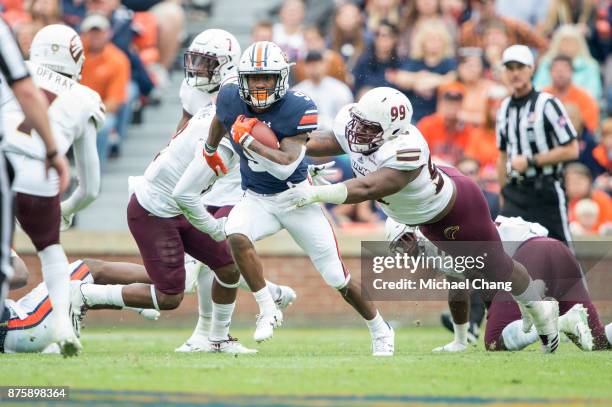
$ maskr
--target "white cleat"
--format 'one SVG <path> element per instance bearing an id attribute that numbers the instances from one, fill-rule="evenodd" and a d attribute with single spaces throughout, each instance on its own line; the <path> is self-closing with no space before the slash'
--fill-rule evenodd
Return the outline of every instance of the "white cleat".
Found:
<path id="1" fill-rule="evenodd" d="M 227 353 L 236 355 L 239 354 L 253 354 L 259 352 L 255 349 L 251 349 L 244 346 L 239 342 L 237 338 L 234 338 L 228 335 L 228 339 L 221 341 L 209 341 L 210 345 L 208 352 L 213 353 Z"/>
<path id="2" fill-rule="evenodd" d="M 208 352 L 210 351 L 210 341 L 206 337 L 198 335 L 194 335 L 188 339 L 184 344 L 179 347 L 175 349 L 175 352 L 182 353 Z"/>
<path id="3" fill-rule="evenodd" d="M 448 352 L 452 353 L 459 352 L 463 352 L 467 350 L 467 345 L 454 341 L 452 342 L 447 344 L 433 349 L 432 352 Z"/>
<path id="4" fill-rule="evenodd" d="M 389 331 L 384 335 L 372 338 L 372 356 L 378 357 L 385 356 L 393 356 L 394 352 L 395 333 L 393 329 L 389 326 Z"/>
<path id="5" fill-rule="evenodd" d="M 256 329 L 253 336 L 254 340 L 258 342 L 261 342 L 271 338 L 273 336 L 274 328 L 282 326 L 283 316 L 282 312 L 278 308 L 272 312 L 257 315 L 256 325 Z"/>
<path id="6" fill-rule="evenodd" d="M 57 343 L 59 347 L 61 353 L 65 358 L 70 357 L 77 356 L 83 349 L 81 344 L 71 324 L 70 327 L 67 331 L 65 330 L 58 330 L 59 333 L 57 337 L 58 338 Z"/>
<path id="7" fill-rule="evenodd" d="M 593 337 L 588 322 L 588 313 L 582 304 L 576 304 L 565 314 L 559 317 L 559 331 L 565 333 L 571 341 L 583 351 L 592 351 L 593 347 Z"/>
<path id="8" fill-rule="evenodd" d="M 275 300 L 276 305 L 282 310 L 287 308 L 292 305 L 295 300 L 297 299 L 297 295 L 295 291 L 291 287 L 287 286 L 279 286 L 280 294 L 279 298 Z"/>
<path id="9" fill-rule="evenodd" d="M 81 291 L 81 286 L 85 283 L 80 280 L 75 280 L 70 282 L 70 298 L 71 306 L 70 311 L 76 316 L 83 318 L 88 308 L 87 304 L 85 302 L 83 295 Z"/>
<path id="10" fill-rule="evenodd" d="M 542 349 L 544 353 L 554 353 L 558 347 L 560 338 L 559 337 L 559 330 L 558 326 L 559 310 L 558 302 L 553 299 L 550 298 L 539 301 L 531 301 L 525 308 L 530 316 L 542 343 Z"/>

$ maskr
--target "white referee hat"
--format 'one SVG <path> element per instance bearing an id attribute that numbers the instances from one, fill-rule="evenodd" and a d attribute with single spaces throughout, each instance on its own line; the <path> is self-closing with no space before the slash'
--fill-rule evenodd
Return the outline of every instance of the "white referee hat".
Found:
<path id="1" fill-rule="evenodd" d="M 530 67 L 534 67 L 534 59 L 533 55 L 531 51 L 527 46 L 523 45 L 512 45 L 503 52 L 502 61 L 504 65 L 510 62 L 517 62 Z"/>

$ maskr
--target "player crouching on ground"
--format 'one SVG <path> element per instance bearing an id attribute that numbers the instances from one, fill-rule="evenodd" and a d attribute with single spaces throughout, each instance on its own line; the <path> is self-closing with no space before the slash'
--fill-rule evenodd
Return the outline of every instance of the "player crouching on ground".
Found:
<path id="1" fill-rule="evenodd" d="M 317 128 L 317 108 L 311 99 L 300 93 L 288 91 L 290 66 L 280 48 L 272 42 L 256 42 L 242 54 L 238 68 L 238 84 L 228 84 L 222 87 L 217 98 L 217 108 L 206 145 L 206 159 L 212 170 L 226 172 L 224 161 L 217 149 L 227 130 L 232 136 L 232 145 L 240 157 L 240 167 L 244 196 L 229 214 L 225 228 L 234 258 L 244 278 L 253 292 L 260 309 L 254 337 L 257 342 L 272 338 L 274 328 L 281 325 L 283 316 L 271 296 L 264 279 L 262 264 L 252 244 L 285 228 L 308 255 L 327 284 L 339 291 L 342 296 L 365 320 L 371 334 L 373 356 L 393 355 L 394 349 L 394 332 L 378 312 L 359 283 L 351 278 L 341 259 L 332 227 L 319 206 L 312 206 L 288 213 L 279 210 L 279 195 L 290 187 L 286 183 L 301 184 L 307 183 L 307 165 L 304 159 L 306 141 L 309 133 Z M 267 146 L 255 139 L 253 130 L 263 123 L 270 128 L 271 138 L 279 140 L 277 148 Z"/>
<path id="2" fill-rule="evenodd" d="M 612 349 L 612 322 L 604 328 L 600 321 L 597 310 L 590 298 L 579 263 L 566 245 L 555 239 L 547 237 L 548 231 L 542 225 L 525 221 L 521 218 L 509 218 L 498 215 L 496 224 L 507 254 L 525 266 L 533 280 L 540 285 L 544 296 L 553 298 L 558 301 L 560 309 L 558 324 L 559 331 L 564 333 L 581 349 L 586 351 Z M 485 348 L 490 351 L 518 351 L 538 341 L 538 335 L 535 329 L 524 324 L 519 308 L 506 291 L 484 292 L 481 295 L 491 301 L 484 301 L 487 308 L 487 321 L 485 333 Z M 388 219 L 386 226 L 388 240 L 392 242 L 392 246 L 405 250 L 415 238 L 425 250 L 430 250 L 432 245 L 419 231 Z M 450 343 L 433 350 L 437 352 L 456 352 L 466 350 L 468 322 L 458 324 L 453 321 L 454 340 Z M 464 291 L 454 296 L 456 304 L 451 307 L 453 318 L 467 321 L 470 306 L 468 293 Z M 438 270 L 448 275 L 453 270 Z M 461 297 L 462 301 L 457 301 L 457 297 Z"/>
<path id="3" fill-rule="evenodd" d="M 484 241 L 488 252 L 485 278 L 490 281 L 509 281 L 512 285 L 512 295 L 521 308 L 523 317 L 533 322 L 542 341 L 544 352 L 554 352 L 558 345 L 558 306 L 556 302 L 543 301 L 525 268 L 504 253 L 500 237 L 490 216 L 487 203 L 478 185 L 452 167 L 438 167 L 432 164 L 428 145 L 418 129 L 411 125 L 412 107 L 408 98 L 396 89 L 380 87 L 370 90 L 355 104 L 347 106 L 339 112 L 332 132 L 324 131 L 313 132 L 307 144 L 307 154 L 317 156 L 349 154 L 356 178 L 345 182 L 323 186 L 300 185 L 284 192 L 279 198 L 281 207 L 290 213 L 301 210 L 314 202 L 341 204 L 377 200 L 385 213 L 397 222 L 407 225 L 420 225 L 421 232 L 441 250 L 452 256 L 478 254 Z M 452 242 L 475 242 L 460 248 Z"/>

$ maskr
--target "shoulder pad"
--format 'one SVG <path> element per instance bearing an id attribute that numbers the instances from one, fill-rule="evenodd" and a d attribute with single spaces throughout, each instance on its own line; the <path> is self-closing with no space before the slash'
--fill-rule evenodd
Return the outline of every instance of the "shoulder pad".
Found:
<path id="1" fill-rule="evenodd" d="M 346 126 L 350 119 L 350 110 L 355 104 L 354 102 L 343 107 L 337 114 L 334 120 L 333 127 L 333 132 L 336 138 L 343 150 L 347 153 L 349 153 L 349 148 L 348 143 L 346 139 Z"/>
<path id="2" fill-rule="evenodd" d="M 380 163 L 379 167 L 387 167 L 405 171 L 417 169 L 427 164 L 430 156 L 429 149 L 425 140 L 416 127 L 410 126 L 408 132 L 401 134 L 397 137 L 384 143 L 382 147 L 376 152 L 376 161 Z"/>
<path id="3" fill-rule="evenodd" d="M 106 112 L 104 104 L 101 99 L 100 95 L 95 91 L 85 86 L 78 84 L 78 86 L 73 87 L 71 90 L 72 95 L 74 96 L 83 110 L 83 114 L 89 119 L 93 119 L 95 125 L 98 130 L 103 126 L 105 120 Z"/>

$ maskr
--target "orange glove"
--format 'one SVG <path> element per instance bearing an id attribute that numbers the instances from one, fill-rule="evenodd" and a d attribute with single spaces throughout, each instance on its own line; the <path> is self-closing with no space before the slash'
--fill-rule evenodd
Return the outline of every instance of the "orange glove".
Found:
<path id="1" fill-rule="evenodd" d="M 203 155 L 206 161 L 210 168 L 214 171 L 217 176 L 221 176 L 223 174 L 227 174 L 228 170 L 224 163 L 222 158 L 217 151 L 210 153 L 204 150 Z"/>
<path id="2" fill-rule="evenodd" d="M 259 121 L 257 118 L 247 118 L 243 115 L 239 115 L 236 119 L 231 129 L 232 137 L 235 143 L 241 144 L 250 136 L 253 128 Z"/>

